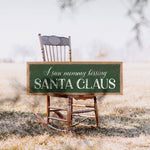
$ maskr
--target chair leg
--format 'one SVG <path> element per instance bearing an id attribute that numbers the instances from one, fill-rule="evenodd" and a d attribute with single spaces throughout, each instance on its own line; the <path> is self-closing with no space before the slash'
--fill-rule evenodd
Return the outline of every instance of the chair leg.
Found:
<path id="1" fill-rule="evenodd" d="M 98 122 L 98 112 L 97 103 L 97 99 L 95 95 L 94 98 L 94 103 L 95 113 L 96 125 L 97 129 L 99 127 Z"/>
<path id="2" fill-rule="evenodd" d="M 72 109 L 72 97 L 69 97 L 68 101 L 68 105 L 67 118 L 67 129 L 68 133 L 70 130 L 70 126 L 72 121 L 71 120 L 71 115 L 72 111 L 71 113 Z"/>
<path id="3" fill-rule="evenodd" d="M 68 109 L 67 113 L 68 111 L 67 117 L 68 121 L 67 119 L 68 125 L 68 129 L 67 130 L 63 130 L 55 127 L 50 124 L 50 117 L 49 119 L 50 115 L 50 96 L 47 96 L 47 121 L 45 120 L 44 119 L 41 114 L 37 113 L 35 113 L 35 114 L 43 124 L 47 126 L 56 131 L 65 132 L 63 133 L 68 133 L 70 131 L 71 113 L 72 98 L 70 99 L 69 97 L 68 105 Z M 66 120 L 66 117 L 62 115 L 59 111 L 54 112 L 61 118 L 65 120 Z"/>
<path id="4" fill-rule="evenodd" d="M 49 108 L 50 104 L 50 96 L 47 96 L 47 123 L 49 123 L 50 112 Z"/>
<path id="5" fill-rule="evenodd" d="M 72 117 L 73 107 L 73 97 L 71 100 L 71 124 L 72 126 L 72 121 L 73 115 Z"/>

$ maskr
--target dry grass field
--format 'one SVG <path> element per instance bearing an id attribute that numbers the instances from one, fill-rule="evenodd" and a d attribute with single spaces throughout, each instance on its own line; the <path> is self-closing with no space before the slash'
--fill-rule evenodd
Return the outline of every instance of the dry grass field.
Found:
<path id="1" fill-rule="evenodd" d="M 26 94 L 26 64 L 16 63 L 1 63 L 0 66 L 0 150 L 48 150 L 117 150 L 146 150 L 150 149 L 150 63 L 123 63 L 123 95 L 117 96 L 110 96 L 98 97 L 99 121 L 100 129 L 90 128 L 81 126 L 77 126 L 72 129 L 72 134 L 65 134 L 56 132 L 42 125 L 33 113 L 38 112 L 46 116 L 46 100 L 45 96 L 30 96 Z M 66 101 L 65 99 L 58 100 L 55 98 L 51 99 L 53 104 L 64 105 Z M 81 104 L 83 101 L 79 101 Z"/>

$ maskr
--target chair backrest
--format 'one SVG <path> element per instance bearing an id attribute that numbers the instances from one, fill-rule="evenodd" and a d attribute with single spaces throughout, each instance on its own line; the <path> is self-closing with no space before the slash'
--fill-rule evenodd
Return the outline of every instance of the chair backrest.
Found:
<path id="1" fill-rule="evenodd" d="M 41 36 L 41 34 L 39 34 L 40 46 L 41 46 L 43 61 L 48 61 L 59 62 L 68 61 L 70 62 L 72 60 L 71 55 L 71 37 L 69 36 L 68 38 L 64 37 L 56 36 Z"/>

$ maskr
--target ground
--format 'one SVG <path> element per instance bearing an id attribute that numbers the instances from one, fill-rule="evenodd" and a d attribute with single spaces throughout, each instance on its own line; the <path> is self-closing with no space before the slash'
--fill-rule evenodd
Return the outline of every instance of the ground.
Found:
<path id="1" fill-rule="evenodd" d="M 46 149 L 75 150 L 73 149 L 82 150 L 117 150 L 132 150 L 136 149 L 141 150 L 150 149 L 150 63 L 123 63 L 123 95 L 113 96 L 115 95 L 98 96 L 99 120 L 100 129 L 90 128 L 79 126 L 72 128 L 72 134 L 65 134 L 56 132 L 42 125 L 40 121 L 36 117 L 34 113 L 39 112 L 45 116 L 46 116 L 46 100 L 45 96 L 32 96 L 26 94 L 26 63 L 1 63 L 0 66 L 1 73 L 0 74 L 0 149 L 4 150 L 11 149 L 15 150 L 38 149 Z M 56 98 L 52 98 L 52 104 L 65 105 L 66 100 L 64 99 L 57 100 Z M 78 101 L 78 103 L 82 103 L 84 101 Z M 87 101 L 87 103 L 91 103 L 91 101 Z"/>

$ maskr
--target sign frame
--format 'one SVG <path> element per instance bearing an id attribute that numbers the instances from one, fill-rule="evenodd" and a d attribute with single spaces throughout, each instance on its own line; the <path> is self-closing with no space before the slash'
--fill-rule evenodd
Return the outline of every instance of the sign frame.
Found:
<path id="1" fill-rule="evenodd" d="M 30 95 L 42 95 L 57 96 L 84 96 L 82 95 L 86 96 L 90 96 L 105 95 L 123 95 L 123 62 L 103 62 L 95 61 L 97 62 L 87 61 L 83 61 L 85 62 L 79 61 L 81 62 L 77 61 L 78 62 L 73 61 L 75 62 L 27 62 L 27 94 Z M 60 65 L 65 64 L 73 64 L 71 65 L 75 64 L 79 65 L 86 64 L 92 65 L 97 64 L 103 64 L 110 65 L 108 64 L 120 65 L 120 92 L 115 93 L 111 92 L 107 93 L 31 93 L 30 90 L 30 67 L 29 69 L 30 64 L 35 64 L 39 65 L 48 64 L 52 64 L 56 65 L 55 64 L 59 65 L 60 63 Z"/>

